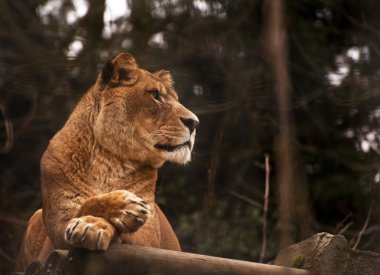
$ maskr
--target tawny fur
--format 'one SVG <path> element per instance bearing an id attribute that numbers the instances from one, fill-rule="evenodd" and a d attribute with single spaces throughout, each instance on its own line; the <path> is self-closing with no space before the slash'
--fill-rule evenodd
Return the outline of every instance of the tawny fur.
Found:
<path id="1" fill-rule="evenodd" d="M 18 269 L 22 270 L 36 258 L 44 262 L 52 249 L 66 249 L 71 245 L 94 250 L 106 250 L 110 242 L 119 242 L 175 250 L 180 250 L 180 246 L 172 228 L 164 215 L 155 202 L 155 189 L 157 177 L 157 169 L 166 161 L 185 163 L 190 160 L 195 137 L 194 127 L 199 123 L 197 117 L 178 102 L 178 97 L 172 87 L 172 79 L 169 72 L 165 71 L 151 73 L 139 68 L 131 55 L 124 52 L 107 64 L 94 85 L 82 98 L 64 126 L 52 139 L 41 160 L 41 184 L 43 203 L 43 209 L 37 210 L 28 223 L 18 262 Z M 166 150 L 163 146 L 171 146 L 171 150 Z M 183 121 L 193 122 L 192 127 Z"/>

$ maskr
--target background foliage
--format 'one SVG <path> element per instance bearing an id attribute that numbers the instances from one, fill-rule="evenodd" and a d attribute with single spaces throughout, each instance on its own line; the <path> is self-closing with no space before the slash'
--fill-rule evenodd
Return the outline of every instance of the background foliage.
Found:
<path id="1" fill-rule="evenodd" d="M 169 164 L 161 169 L 158 186 L 158 200 L 174 227 L 185 251 L 258 261 L 261 247 L 265 172 L 263 168 L 265 154 L 269 155 L 271 163 L 268 229 L 268 248 L 265 260 L 273 259 L 277 251 L 277 198 L 282 195 L 276 192 L 276 155 L 274 144 L 278 131 L 278 121 L 265 41 L 267 16 L 262 1 L 226 0 L 128 0 L 125 14 L 110 19 L 105 12 L 112 1 L 98 0 L 0 0 L 0 169 L 0 273 L 11 270 L 27 219 L 41 204 L 39 189 L 39 160 L 51 136 L 60 129 L 80 97 L 94 81 L 105 61 L 122 51 L 131 52 L 142 67 L 150 70 L 169 69 L 172 73 L 182 102 L 199 116 L 201 124 L 198 130 L 196 148 L 192 163 L 184 168 Z M 367 217 L 369 221 L 358 248 L 380 251 L 379 196 L 380 66 L 380 2 L 375 0 L 317 1 L 286 1 L 285 13 L 288 37 L 289 71 L 291 82 L 291 112 L 294 119 L 297 180 L 308 190 L 299 195 L 307 198 L 308 208 L 291 229 L 294 242 L 317 232 L 343 233 L 353 246 Z"/>

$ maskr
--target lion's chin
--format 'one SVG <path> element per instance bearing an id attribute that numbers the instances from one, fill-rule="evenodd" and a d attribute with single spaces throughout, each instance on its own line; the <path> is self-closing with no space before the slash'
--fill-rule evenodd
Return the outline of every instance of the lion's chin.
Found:
<path id="1" fill-rule="evenodd" d="M 171 162 L 180 164 L 184 164 L 188 163 L 191 159 L 191 151 L 190 147 L 186 146 L 185 146 L 170 152 L 163 152 L 163 156 L 166 160 Z"/>

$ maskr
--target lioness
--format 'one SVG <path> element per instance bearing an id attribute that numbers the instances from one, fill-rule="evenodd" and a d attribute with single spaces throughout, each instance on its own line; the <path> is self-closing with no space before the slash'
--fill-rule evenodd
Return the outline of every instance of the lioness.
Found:
<path id="1" fill-rule="evenodd" d="M 178 97 L 172 86 L 173 81 L 169 72 L 163 70 L 153 73 L 140 69 L 131 54 L 123 53 L 106 63 L 96 82 L 82 98 L 64 126 L 52 139 L 41 160 L 41 183 L 43 207 L 31 217 L 24 238 L 19 260 L 19 269 L 24 269 L 32 260 L 37 259 L 44 261 L 53 249 L 67 249 L 70 245 L 95 250 L 106 250 L 111 241 L 175 250 L 180 250 L 180 246 L 172 228 L 155 202 L 155 189 L 158 169 L 166 161 L 184 164 L 190 160 L 195 138 L 195 129 L 199 123 L 198 117 L 178 102 Z"/>

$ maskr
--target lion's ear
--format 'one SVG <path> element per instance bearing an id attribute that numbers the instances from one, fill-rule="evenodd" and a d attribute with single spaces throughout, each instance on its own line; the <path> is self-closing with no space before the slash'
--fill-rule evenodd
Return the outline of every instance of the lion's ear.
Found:
<path id="1" fill-rule="evenodd" d="M 165 70 L 161 70 L 154 73 L 157 76 L 164 82 L 170 86 L 172 86 L 174 82 L 173 80 L 170 72 Z"/>
<path id="2" fill-rule="evenodd" d="M 138 66 L 135 59 L 131 54 L 127 53 L 122 53 L 112 59 L 112 62 L 118 67 L 123 68 L 134 67 L 138 67 Z"/>
<path id="3" fill-rule="evenodd" d="M 105 85 L 110 85 L 114 86 L 119 84 L 128 85 L 132 85 L 137 81 L 138 77 L 136 70 L 138 67 L 134 57 L 128 53 L 122 53 L 106 63 L 102 70 L 101 77 L 102 83 Z"/>

